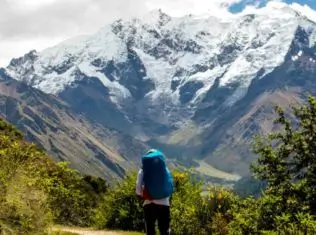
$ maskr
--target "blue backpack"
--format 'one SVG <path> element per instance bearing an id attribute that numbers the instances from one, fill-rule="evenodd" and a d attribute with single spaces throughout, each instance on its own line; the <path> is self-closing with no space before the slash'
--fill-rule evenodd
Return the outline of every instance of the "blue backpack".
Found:
<path id="1" fill-rule="evenodd" d="M 170 197 L 174 190 L 173 179 L 171 174 L 166 165 L 165 158 L 164 154 L 157 150 L 151 150 L 144 155 L 143 154 L 142 160 L 143 180 L 145 189 L 146 189 L 152 199 L 160 199 Z"/>

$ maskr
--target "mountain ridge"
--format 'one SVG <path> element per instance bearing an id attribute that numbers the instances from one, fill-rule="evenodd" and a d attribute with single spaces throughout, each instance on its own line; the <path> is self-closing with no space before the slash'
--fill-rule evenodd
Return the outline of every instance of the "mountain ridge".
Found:
<path id="1" fill-rule="evenodd" d="M 254 157 L 249 151 L 250 139 L 256 131 L 267 133 L 274 128 L 270 123 L 273 112 L 271 104 L 273 97 L 285 106 L 289 106 L 292 101 L 301 102 L 305 99 L 302 93 L 312 91 L 316 65 L 316 24 L 306 16 L 291 8 L 281 4 L 268 4 L 266 8 L 258 9 L 254 13 L 236 16 L 232 19 L 223 19 L 192 16 L 172 17 L 160 11 L 154 12 L 145 17 L 128 21 L 118 20 L 104 27 L 95 34 L 82 38 L 65 42 L 38 53 L 33 51 L 18 59 L 13 60 L 5 70 L 9 75 L 49 94 L 54 94 L 69 105 L 76 114 L 85 116 L 90 122 L 114 129 L 155 146 L 161 146 L 171 157 L 184 161 L 203 160 L 221 170 L 246 175 L 249 164 Z"/>

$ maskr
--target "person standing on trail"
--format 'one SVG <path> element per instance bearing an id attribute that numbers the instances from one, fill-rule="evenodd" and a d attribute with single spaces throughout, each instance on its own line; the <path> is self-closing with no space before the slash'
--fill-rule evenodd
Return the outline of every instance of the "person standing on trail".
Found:
<path id="1" fill-rule="evenodd" d="M 157 219 L 158 225 L 160 235 L 170 235 L 170 224 L 171 220 L 170 213 L 170 198 L 174 190 L 174 185 L 172 176 L 166 164 L 165 157 L 163 153 L 158 150 L 152 149 L 142 156 L 142 169 L 139 170 L 136 185 L 136 194 L 141 197 L 144 201 L 143 205 L 144 211 L 145 223 L 146 235 L 155 235 L 155 225 Z"/>

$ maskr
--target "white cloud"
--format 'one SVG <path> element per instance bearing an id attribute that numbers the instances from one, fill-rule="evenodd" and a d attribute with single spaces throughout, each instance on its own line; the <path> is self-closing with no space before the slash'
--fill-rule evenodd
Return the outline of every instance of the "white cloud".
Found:
<path id="1" fill-rule="evenodd" d="M 54 2 L 54 0 L 27 0 L 29 1 L 21 0 L 11 0 L 6 2 L 13 7 L 14 7 L 19 10 L 23 10 L 22 11 L 26 9 L 29 10 L 35 10 L 43 6 L 48 5 Z"/>
<path id="2" fill-rule="evenodd" d="M 81 34 L 88 34 L 97 30 L 105 24 L 115 19 L 126 17 L 133 15 L 137 15 L 147 10 L 142 0 L 49 0 L 0 0 L 0 66 L 6 66 L 11 58 L 22 55 L 32 48 L 39 50 L 52 45 L 62 40 Z"/>
<path id="3" fill-rule="evenodd" d="M 7 65 L 11 58 L 22 55 L 32 49 L 40 50 L 53 45 L 68 38 L 81 34 L 89 34 L 94 32 L 107 23 L 116 19 L 139 15 L 147 12 L 151 10 L 159 8 L 171 15 L 176 16 L 187 14 L 206 14 L 221 17 L 228 17 L 232 15 L 227 9 L 231 4 L 246 0 L 142 0 L 0 0 L 0 67 Z M 260 0 L 249 0 L 255 2 Z"/>
<path id="4" fill-rule="evenodd" d="M 48 37 L 52 36 L 73 35 L 84 33 L 90 33 L 94 31 L 104 24 L 114 19 L 137 14 L 144 12 L 145 8 L 142 4 L 142 0 L 118 0 L 114 1 L 110 0 L 27 0 L 0 0 L 0 38 L 19 37 L 26 37 L 43 36 Z"/>
<path id="5" fill-rule="evenodd" d="M 191 13 L 194 14 L 200 14 L 205 13 L 222 16 L 229 13 L 225 8 L 229 5 L 242 0 L 135 0 L 35 0 L 0 0 L 0 67 L 7 65 L 11 58 L 22 55 L 32 49 L 40 50 L 46 47 L 51 46 L 62 40 L 81 34 L 88 34 L 97 30 L 105 24 L 118 18 L 123 18 L 140 15 L 154 9 L 160 8 L 164 11 L 175 16 Z"/>
<path id="6" fill-rule="evenodd" d="M 160 8 L 172 15 L 176 16 L 180 16 L 186 14 L 204 14 L 206 13 L 215 16 L 220 16 L 222 17 L 229 14 L 227 10 L 228 6 L 234 3 L 240 2 L 242 0 L 161 0 L 159 1 L 147 1 L 147 5 L 149 9 L 155 9 Z"/>
<path id="7" fill-rule="evenodd" d="M 65 39 L 63 38 L 49 38 L 41 37 L 39 38 L 34 38 L 22 40 L 23 39 L 15 40 L 5 40 L 0 42 L 0 67 L 6 66 L 12 58 L 15 58 L 19 57 L 33 49 L 40 50 L 44 49 L 61 41 Z"/>

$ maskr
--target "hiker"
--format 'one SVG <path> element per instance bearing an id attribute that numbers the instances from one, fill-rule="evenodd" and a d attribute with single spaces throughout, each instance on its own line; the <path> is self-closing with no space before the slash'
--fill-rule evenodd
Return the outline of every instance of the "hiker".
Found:
<path id="1" fill-rule="evenodd" d="M 155 223 L 157 219 L 158 225 L 160 235 L 170 235 L 170 220 L 171 222 L 170 213 L 170 198 L 172 194 L 174 189 L 173 180 L 172 176 L 166 165 L 164 153 L 154 149 L 150 149 L 146 154 L 142 156 L 142 169 L 139 170 L 136 185 L 136 194 L 141 197 L 144 201 L 143 206 L 144 211 L 145 223 L 146 235 L 155 235 Z"/>

